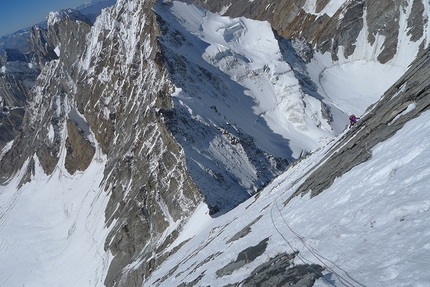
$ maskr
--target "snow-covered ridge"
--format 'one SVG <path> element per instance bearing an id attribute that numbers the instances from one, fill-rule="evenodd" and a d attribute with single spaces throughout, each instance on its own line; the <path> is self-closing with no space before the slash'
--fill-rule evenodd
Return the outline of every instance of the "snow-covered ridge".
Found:
<path id="1" fill-rule="evenodd" d="M 54 11 L 49 13 L 47 17 L 47 24 L 48 26 L 52 26 L 62 21 L 63 20 L 68 16 L 73 16 L 74 9 L 65 9 L 64 10 Z"/>

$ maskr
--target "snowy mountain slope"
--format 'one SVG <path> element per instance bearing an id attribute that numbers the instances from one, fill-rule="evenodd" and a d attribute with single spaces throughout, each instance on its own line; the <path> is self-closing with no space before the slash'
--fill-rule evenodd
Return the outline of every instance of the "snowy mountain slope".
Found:
<path id="1" fill-rule="evenodd" d="M 225 199 L 233 206 L 257 190 L 268 181 L 271 175 L 260 174 L 266 167 L 260 168 L 247 164 L 250 153 L 237 143 L 246 142 L 240 139 L 242 133 L 251 136 L 257 148 L 269 154 L 290 160 L 319 147 L 345 128 L 347 115 L 351 113 L 362 114 L 368 106 L 378 100 L 386 89 L 390 87 L 406 70 L 412 57 L 396 58 L 389 63 L 381 64 L 376 59 L 378 54 L 369 48 L 364 36 L 358 37 L 363 41 L 356 45 L 360 50 L 347 59 L 340 56 L 334 64 L 328 53 L 313 52 L 305 42 L 298 40 L 288 41 L 279 37 L 266 22 L 253 21 L 243 18 L 222 17 L 195 6 L 174 2 L 170 5 L 158 5 L 156 11 L 159 16 L 162 34 L 160 43 L 169 75 L 177 89 L 173 97 L 175 105 L 173 113 L 168 110 L 167 124 L 179 142 L 184 146 L 190 175 L 199 187 L 213 213 L 218 210 L 228 210 Z M 405 41 L 405 45 L 399 47 L 399 56 L 412 47 Z M 231 164 L 235 164 L 235 169 L 229 170 Z M 419 51 L 416 44 L 412 50 Z M 190 130 L 191 125 L 199 128 Z"/>
<path id="2" fill-rule="evenodd" d="M 91 281 L 95 285 L 105 284 L 109 286 L 119 284 L 137 286 L 143 281 L 140 273 L 148 273 L 160 258 L 154 250 L 161 249 L 177 236 L 178 230 L 201 200 L 201 196 L 188 174 L 182 149 L 175 141 L 156 111 L 162 108 L 167 109 L 171 107 L 170 93 L 171 85 L 162 66 L 155 61 L 158 51 L 156 39 L 158 28 L 152 10 L 153 2 L 129 1 L 118 1 L 116 6 L 104 10 L 91 28 L 88 23 L 52 12 L 45 36 L 50 40 L 45 47 L 58 56 L 42 64 L 42 70 L 28 99 L 27 111 L 21 134 L 3 149 L 0 170 L 2 181 L 9 189 L 24 190 L 35 182 L 36 188 L 41 187 L 45 177 L 34 171 L 42 170 L 51 179 L 59 169 L 58 179 L 69 178 L 78 181 L 81 173 L 86 172 L 97 159 L 98 152 L 106 156 L 101 171 L 103 176 L 96 192 L 108 196 L 103 209 L 103 217 L 88 217 L 88 224 L 101 224 L 104 228 L 99 237 L 94 237 L 96 247 L 102 246 L 110 262 L 100 279 L 95 281 L 94 277 L 81 279 Z M 57 254 L 61 258 L 73 250 L 60 247 L 30 255 L 31 260 L 42 262 L 31 266 L 30 272 L 45 274 L 50 258 Z M 7 280 L 28 284 L 27 277 L 20 277 L 15 272 Z M 3 255 L 4 262 L 19 262 L 19 258 L 9 253 Z M 53 213 L 41 213 L 42 220 L 48 226 Z M 77 185 L 77 193 L 81 196 L 89 192 L 85 186 Z M 82 238 L 91 238 L 91 232 L 80 226 L 76 226 L 82 230 Z M 53 234 L 42 247 L 55 243 L 57 237 Z M 45 279 L 40 276 L 40 280 L 32 283 L 43 285 Z M 91 206 L 85 206 L 86 214 L 92 213 Z M 6 274 L 10 271 L 6 265 L 0 267 Z M 20 210 L 32 202 L 23 201 Z M 74 281 L 61 283 L 75 287 Z M 8 196 L 3 192 L 6 187 L 1 186 L 0 195 Z M 59 194 L 65 187 L 58 183 Z M 58 219 L 67 226 L 70 222 Z M 93 267 L 89 267 L 92 274 L 96 274 Z M 67 245 L 68 239 L 60 238 Z M 67 198 L 62 201 L 69 205 Z"/>
<path id="3" fill-rule="evenodd" d="M 302 64 L 299 68 L 304 69 L 305 64 L 286 43 L 276 39 L 270 27 L 266 23 L 244 19 L 233 19 L 209 13 L 197 7 L 175 2 L 171 5 L 158 5 L 156 9 L 161 27 L 160 47 L 171 79 L 177 90 L 173 95 L 174 107 L 173 111 L 159 111 L 164 115 L 167 125 L 184 148 L 191 177 L 199 187 L 213 213 L 217 211 L 225 212 L 247 198 L 258 190 L 281 171 L 285 169 L 286 159 L 291 160 L 303 152 L 316 148 L 333 136 L 325 107 L 317 98 L 307 92 L 311 87 L 302 85 L 295 77 L 296 73 L 284 57 L 289 57 Z M 263 33 L 268 38 L 260 38 Z"/>
<path id="4" fill-rule="evenodd" d="M 313 209 L 305 211 L 307 221 L 317 220 L 306 228 L 319 236 L 311 243 L 333 255 L 336 235 L 343 240 L 355 239 L 340 219 L 336 233 L 323 228 L 319 219 L 330 220 L 318 206 L 350 208 L 348 201 L 334 201 L 330 195 L 344 194 L 345 185 L 336 186 L 340 175 L 351 169 L 340 170 L 336 164 L 324 165 L 334 183 L 331 187 L 312 199 L 293 197 L 282 214 L 275 211 L 295 193 L 314 195 L 307 186 L 324 186 L 316 171 L 333 151 L 325 143 L 344 128 L 348 107 L 337 94 L 325 95 L 322 90 L 347 90 L 341 83 L 352 85 L 346 73 L 350 70 L 362 81 L 370 66 L 361 68 L 358 61 L 326 70 L 333 59 L 331 53 L 319 55 L 304 39 L 284 39 L 270 29 L 269 23 L 240 18 L 221 17 L 198 8 L 168 1 L 119 0 L 116 5 L 103 11 L 92 27 L 83 21 L 53 14 L 48 28 L 40 36 L 39 47 L 56 55 L 44 60 L 41 73 L 28 99 L 26 114 L 20 134 L 2 148 L 0 163 L 0 235 L 7 251 L 0 256 L 0 273 L 5 285 L 43 285 L 56 284 L 64 286 L 148 286 L 152 284 L 191 285 L 238 283 L 254 284 L 269 272 L 279 273 L 272 280 L 285 280 L 286 267 L 291 280 L 311 287 L 316 276 L 301 259 L 308 260 L 306 250 L 299 253 L 281 248 L 284 234 L 278 224 L 284 214 L 303 216 L 301 203 L 312 205 Z M 428 69 L 417 78 L 397 83 L 391 88 L 386 99 L 395 98 L 394 105 L 379 104 L 378 114 L 369 112 L 357 126 L 357 137 L 351 132 L 344 133 L 338 146 L 368 147 L 356 139 L 371 139 L 371 148 L 428 108 Z M 425 149 L 416 148 L 389 167 L 391 178 L 399 174 L 395 189 L 410 181 L 417 200 L 423 197 L 419 184 L 427 179 L 427 166 L 418 155 L 426 156 Z M 266 185 L 287 166 L 283 158 L 298 157 L 302 143 L 307 149 L 322 148 L 319 152 L 290 168 L 267 189 L 236 209 L 215 219 L 209 217 L 229 210 Z M 364 184 L 346 176 L 347 181 L 380 193 L 375 179 L 386 180 L 387 169 Z M 411 162 L 423 168 L 415 183 L 403 164 L 413 157 Z M 362 173 L 372 170 L 371 162 L 358 166 L 359 159 L 348 158 L 351 168 Z M 374 84 L 365 92 L 379 94 L 396 79 L 389 79 L 384 83 Z M 350 251 L 339 252 L 339 259 L 327 257 L 342 269 Z M 388 267 L 378 273 L 388 278 L 399 265 L 383 262 Z M 373 243 L 393 231 L 384 229 L 374 237 L 368 236 Z M 405 145 L 427 147 L 422 137 Z M 408 232 L 424 221 L 418 214 Z M 382 131 L 382 138 L 367 137 L 374 126 L 376 134 Z M 321 271 L 324 264 L 313 260 L 312 269 Z M 401 71 L 386 65 L 390 77 Z M 335 282 L 342 281 L 335 272 L 346 278 L 340 271 L 332 271 Z M 411 209 L 411 214 L 418 210 L 416 202 L 410 201 Z M 184 225 L 196 209 L 196 215 L 184 229 Z M 11 266 L 24 266 L 23 275 Z M 336 241 L 352 247 L 353 241 Z M 354 273 L 353 280 L 367 281 Z M 425 131 L 427 125 L 412 123 Z M 419 256 L 417 248 L 410 251 L 413 256 Z M 164 264 L 154 276 L 150 277 L 160 264 Z M 203 271 L 209 263 L 214 270 Z M 426 53 L 419 62 L 426 64 Z M 251 276 L 251 271 L 257 266 L 261 267 Z M 371 205 L 360 208 L 370 212 Z M 395 279 L 406 280 L 403 273 Z M 425 112 L 419 119 L 428 120 Z M 230 252 L 224 252 L 226 242 Z M 413 138 L 407 133 L 399 136 Z M 398 144 L 396 153 L 403 150 Z M 345 208 L 345 216 L 352 216 Z M 185 242 L 193 234 L 195 239 Z"/>
<path id="5" fill-rule="evenodd" d="M 376 102 L 384 92 L 403 74 L 419 52 L 429 46 L 430 38 L 430 30 L 428 22 L 429 4 L 425 1 L 345 1 L 341 0 L 323 1 L 216 1 L 206 0 L 194 2 L 210 10 L 235 17 L 244 16 L 255 19 L 269 21 L 274 29 L 283 37 L 303 39 L 310 43 L 314 51 L 311 62 L 308 66 L 309 75 L 318 88 L 318 92 L 324 99 L 325 104 L 330 108 L 334 120 L 333 124 L 336 134 L 345 129 L 343 124 L 345 116 L 354 113 L 361 116 L 368 106 Z"/>
<path id="6" fill-rule="evenodd" d="M 173 245 L 181 247 L 161 265 L 143 286 L 276 286 L 427 286 L 430 282 L 427 267 L 430 262 L 429 233 L 429 218 L 430 202 L 427 195 L 427 189 L 430 179 L 428 131 L 430 116 L 430 97 L 428 89 L 429 49 L 412 66 L 404 76 L 384 96 L 358 126 L 341 134 L 336 140 L 296 163 L 259 193 L 225 215 L 218 218 L 211 218 L 200 210 L 192 217 L 179 238 Z M 330 186 L 325 186 L 320 193 L 313 194 L 313 187 L 305 184 L 310 180 L 320 185 L 328 179 L 318 175 L 323 169 L 337 176 Z M 362 145 L 369 146 L 362 152 L 370 154 L 363 163 L 359 158 L 351 160 L 342 149 Z M 354 161 L 355 165 L 342 171 L 343 166 L 338 166 L 330 160 L 343 153 L 346 161 Z M 360 132 L 366 129 L 374 137 L 364 138 Z M 389 134 L 389 138 L 378 143 L 378 135 Z M 308 193 L 296 196 L 303 187 Z M 380 126 L 372 130 L 371 125 Z"/>
<path id="7" fill-rule="evenodd" d="M 299 82 L 294 71 L 283 55 L 281 49 L 287 50 L 284 43 L 275 38 L 270 25 L 266 22 L 254 21 L 243 18 L 234 19 L 217 15 L 195 7 L 174 1 L 170 10 L 174 18 L 171 26 L 183 25 L 186 31 L 181 33 L 187 49 L 180 45 L 174 52 L 183 56 L 201 69 L 205 69 L 225 85 L 213 91 L 201 80 L 202 86 L 196 84 L 192 87 L 184 87 L 181 92 L 186 94 L 180 100 L 192 110 L 197 109 L 196 105 L 207 105 L 206 110 L 215 105 L 219 113 L 251 136 L 255 138 L 257 146 L 268 153 L 288 159 L 297 158 L 303 150 L 313 150 L 333 136 L 328 118 L 324 118 L 325 108 L 319 100 L 306 92 Z M 284 53 L 292 58 L 296 52 L 291 47 Z M 176 81 L 184 85 L 187 75 L 181 74 L 174 77 L 185 77 Z M 282 145 L 282 138 L 271 138 L 277 134 L 289 142 Z M 209 117 L 210 113 L 200 109 L 198 113 Z M 171 50 L 175 47 L 172 43 L 168 43 Z M 198 52 L 190 47 L 200 47 Z M 233 84 L 228 84 L 229 79 L 233 80 Z M 192 36 L 201 40 L 197 42 Z M 216 68 L 208 68 L 208 64 Z M 201 99 L 195 100 L 199 95 Z"/>
<path id="8" fill-rule="evenodd" d="M 428 95 L 428 87 L 430 83 L 428 76 L 429 48 L 423 54 L 418 57 L 412 64 L 410 69 L 389 89 L 385 92 L 383 97 L 372 108 L 358 123 L 351 132 L 354 136 L 352 141 L 349 134 L 339 140 L 335 154 L 332 153 L 325 163 L 327 166 L 336 167 L 335 172 L 323 166 L 317 168 L 310 177 L 305 184 L 298 189 L 298 193 L 305 193 L 311 191 L 313 196 L 318 194 L 322 191 L 330 186 L 337 177 L 341 177 L 343 173 L 350 170 L 356 165 L 369 159 L 372 155 L 370 151 L 376 144 L 389 138 L 408 121 L 418 116 L 424 111 L 428 109 L 430 104 L 430 99 Z"/>
<path id="9" fill-rule="evenodd" d="M 251 275 L 256 268 L 279 254 L 300 252 L 292 261 L 296 264 L 324 264 L 324 279 L 318 279 L 314 286 L 427 286 L 430 282 L 430 278 L 427 271 L 430 255 L 429 243 L 428 216 L 430 205 L 425 187 L 429 184 L 430 172 L 427 159 L 429 148 L 424 131 L 429 129 L 430 115 L 428 111 L 410 122 L 392 138 L 373 149 L 372 159 L 347 173 L 319 196 L 312 199 L 308 197 L 296 197 L 284 207 L 283 202 L 293 193 L 302 176 L 314 163 L 322 159 L 327 148 L 322 149 L 293 167 L 275 180 L 256 197 L 250 199 L 225 216 L 215 219 L 199 214 L 190 220 L 189 233 L 193 238 L 186 243 L 155 272 L 144 286 L 179 286 L 190 282 L 189 286 L 222 286 L 238 284 Z M 232 270 L 231 274 L 219 276 L 219 271 L 237 259 L 239 252 L 250 246 L 254 246 L 268 237 L 268 243 L 264 253 Z M 270 283 L 270 277 L 285 270 L 281 267 L 267 279 Z M 242 230 L 243 236 L 237 236 Z"/>
<path id="10" fill-rule="evenodd" d="M 2 250 L 0 258 L 0 286 L 20 286 L 28 284 L 35 286 L 102 286 L 112 259 L 112 255 L 104 250 L 104 241 L 109 231 L 105 224 L 105 210 L 110 196 L 103 191 L 103 171 L 107 156 L 103 156 L 98 147 L 96 158 L 85 172 L 81 172 L 72 177 L 61 165 L 50 175 L 46 175 L 36 159 L 34 166 L 34 173 L 32 182 L 25 185 L 17 191 L 19 176 L 14 179 L 5 187 L 1 187 L 0 202 L 0 249 Z M 65 158 L 65 152 L 62 157 L 63 162 Z"/>

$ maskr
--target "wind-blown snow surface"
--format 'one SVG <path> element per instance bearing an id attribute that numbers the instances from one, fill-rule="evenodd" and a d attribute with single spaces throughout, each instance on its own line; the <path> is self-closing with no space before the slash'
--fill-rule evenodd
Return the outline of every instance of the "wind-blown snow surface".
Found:
<path id="1" fill-rule="evenodd" d="M 76 174 L 72 176 L 64 169 L 57 168 L 52 175 L 46 176 L 36 160 L 35 173 L 30 183 L 24 185 L 21 189 L 17 190 L 19 174 L 6 186 L 0 186 L 0 286 L 102 286 L 111 260 L 110 253 L 104 251 L 105 239 L 109 230 L 105 226 L 105 210 L 109 197 L 100 186 L 103 175 L 105 161 L 104 157 L 99 155 L 84 173 Z"/>
<path id="2" fill-rule="evenodd" d="M 259 265 L 283 252 L 292 253 L 296 250 L 300 251 L 299 259 L 295 259 L 295 264 L 313 263 L 327 266 L 324 278 L 317 280 L 315 286 L 430 286 L 430 275 L 428 268 L 430 261 L 430 227 L 428 187 L 430 183 L 430 166 L 427 161 L 430 156 L 430 144 L 427 132 L 430 128 L 430 111 L 409 122 L 391 138 L 372 149 L 372 159 L 356 167 L 335 181 L 333 185 L 315 198 L 295 197 L 285 207 L 283 204 L 303 180 L 302 175 L 322 159 L 330 145 L 301 161 L 275 180 L 257 196 L 250 199 L 226 215 L 213 219 L 199 211 L 184 230 L 185 234 L 194 237 L 185 244 L 159 268 L 145 284 L 145 286 L 175 286 L 184 282 L 190 282 L 201 276 L 198 286 L 224 286 L 242 281 Z M 227 276 L 217 278 L 217 271 L 236 259 L 238 253 L 248 246 L 254 246 L 268 236 L 269 242 L 266 252 L 251 263 Z M 227 241 L 256 219 L 249 234 L 235 241 Z M 168 274 L 167 278 L 157 280 Z M 186 236 L 180 236 L 183 241 Z"/>

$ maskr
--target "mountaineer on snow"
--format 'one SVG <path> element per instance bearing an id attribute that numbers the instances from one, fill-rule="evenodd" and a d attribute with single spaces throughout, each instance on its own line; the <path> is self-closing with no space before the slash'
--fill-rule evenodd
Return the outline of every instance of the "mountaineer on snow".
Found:
<path id="1" fill-rule="evenodd" d="M 361 118 L 357 117 L 353 114 L 352 115 L 351 114 L 349 118 L 350 122 L 350 127 L 354 125 L 357 121 L 357 120 Z"/>

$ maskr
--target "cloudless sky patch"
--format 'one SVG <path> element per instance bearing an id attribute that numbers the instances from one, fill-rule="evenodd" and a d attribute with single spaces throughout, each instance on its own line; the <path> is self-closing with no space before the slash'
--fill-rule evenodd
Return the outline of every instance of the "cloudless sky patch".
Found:
<path id="1" fill-rule="evenodd" d="M 39 23 L 45 20 L 47 15 L 49 12 L 67 8 L 75 8 L 89 1 L 81 0 L 60 0 L 62 1 L 54 0 L 3 0 L 0 6 L 0 36 L 6 35 L 17 31 L 21 29 L 29 27 Z"/>

